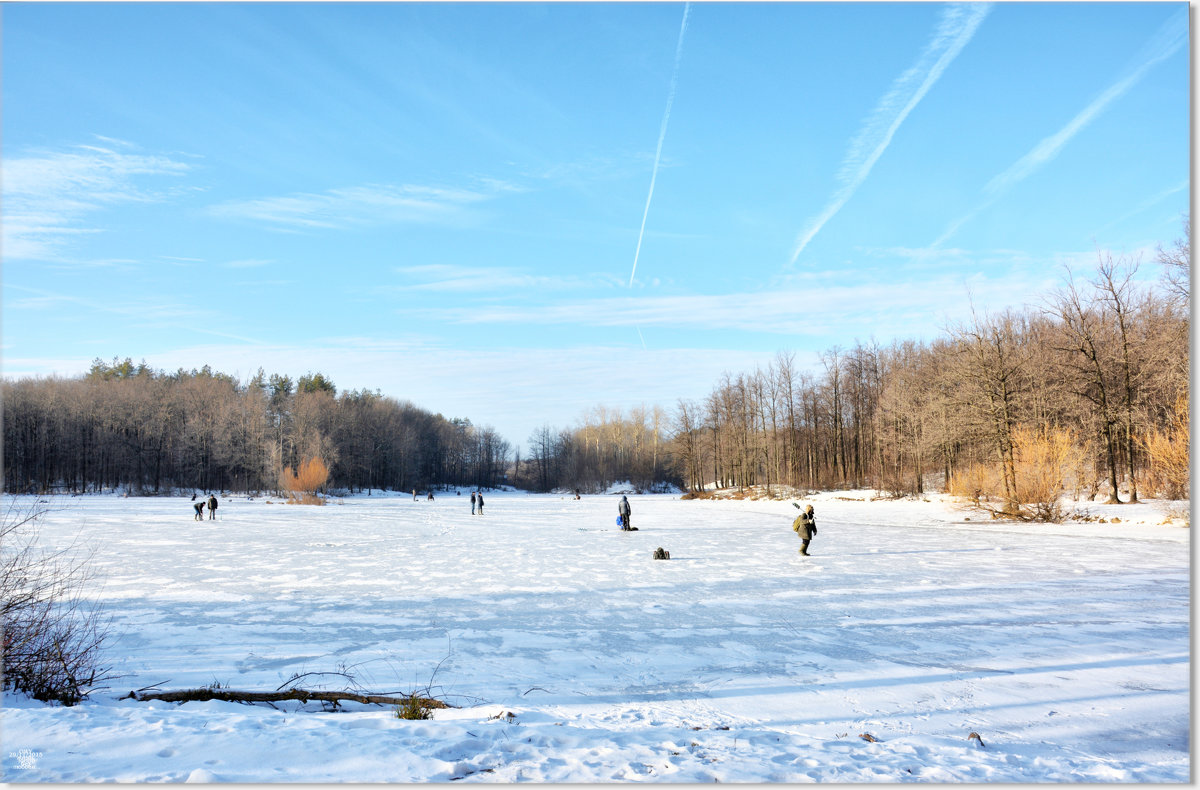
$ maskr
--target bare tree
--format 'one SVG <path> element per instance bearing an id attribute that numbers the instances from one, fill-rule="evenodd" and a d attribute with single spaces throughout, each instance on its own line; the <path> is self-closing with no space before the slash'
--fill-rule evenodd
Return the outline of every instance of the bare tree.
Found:
<path id="1" fill-rule="evenodd" d="M 1170 248 L 1164 249 L 1160 243 L 1158 247 L 1157 261 L 1164 267 L 1164 281 L 1170 294 L 1183 306 L 1185 313 L 1190 302 L 1190 234 L 1190 215 L 1184 217 L 1184 235 L 1173 242 Z"/>
<path id="2" fill-rule="evenodd" d="M 956 374 L 961 387 L 960 400 L 965 412 L 972 415 L 987 436 L 1002 470 L 1004 512 L 1016 514 L 1019 509 L 1014 448 L 1014 431 L 1020 420 L 1021 398 L 1031 385 L 1027 368 L 1028 350 L 1023 347 L 1020 336 L 1021 318 L 1011 312 L 982 318 L 973 312 L 973 324 L 951 330 L 958 346 Z"/>

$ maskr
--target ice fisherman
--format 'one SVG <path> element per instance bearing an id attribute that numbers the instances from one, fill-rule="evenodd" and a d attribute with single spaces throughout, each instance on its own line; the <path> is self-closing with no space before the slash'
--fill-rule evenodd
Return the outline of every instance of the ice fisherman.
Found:
<path id="1" fill-rule="evenodd" d="M 207 502 L 210 520 L 215 520 L 215 513 L 218 506 L 218 502 L 216 496 L 211 494 L 210 495 Z"/>
<path id="2" fill-rule="evenodd" d="M 206 500 L 201 500 L 194 503 L 193 507 L 195 512 L 194 520 L 204 520 L 203 512 L 206 504 Z M 193 499 L 195 499 L 195 495 L 193 495 Z"/>
<path id="3" fill-rule="evenodd" d="M 811 540 L 817 533 L 817 528 L 815 523 L 814 508 L 810 503 L 793 522 L 792 528 L 802 540 L 802 546 L 799 551 L 800 555 L 809 556 L 807 549 Z"/>
<path id="4" fill-rule="evenodd" d="M 633 531 L 630 524 L 631 508 L 626 495 L 622 495 L 621 499 L 618 505 L 618 510 L 621 522 L 621 531 Z"/>

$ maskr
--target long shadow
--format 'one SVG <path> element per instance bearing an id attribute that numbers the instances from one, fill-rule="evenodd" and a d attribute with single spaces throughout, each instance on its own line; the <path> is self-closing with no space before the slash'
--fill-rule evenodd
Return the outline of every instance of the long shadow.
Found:
<path id="1" fill-rule="evenodd" d="M 1185 655 L 1160 658 L 1146 657 L 1055 665 L 1019 667 L 1011 670 L 985 670 L 974 672 L 955 672 L 907 677 L 875 678 L 838 682 L 797 682 L 793 684 L 742 686 L 732 689 L 685 692 L 681 689 L 665 689 L 661 691 L 630 691 L 618 694 L 580 695 L 588 701 L 615 703 L 643 701 L 663 701 L 693 699 L 725 699 L 743 697 L 766 696 L 809 691 L 814 692 L 946 683 L 1009 675 L 1022 675 L 1126 667 L 1187 663 L 1190 657 Z M 1173 690 L 1155 689 L 1128 693 L 1180 694 Z M 1110 699 L 1111 695 L 1099 695 L 1091 699 Z M 1046 700 L 1041 700 L 1023 704 L 1045 704 Z"/>
<path id="2" fill-rule="evenodd" d="M 927 550 L 877 551 L 842 553 L 831 555 L 819 555 L 815 553 L 811 556 L 825 556 L 833 558 L 863 556 L 870 556 L 874 557 L 910 554 L 948 554 L 1007 551 L 1011 551 L 1014 547 L 992 547 L 988 548 L 968 549 L 935 549 Z"/>

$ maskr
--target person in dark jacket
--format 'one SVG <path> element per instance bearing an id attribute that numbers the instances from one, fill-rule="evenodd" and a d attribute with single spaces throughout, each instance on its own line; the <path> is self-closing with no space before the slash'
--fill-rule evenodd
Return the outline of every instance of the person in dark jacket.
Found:
<path id="1" fill-rule="evenodd" d="M 477 496 L 477 502 L 478 514 L 481 515 L 483 514 L 484 499 L 481 491 Z"/>
<path id="2" fill-rule="evenodd" d="M 471 512 L 473 515 L 476 513 L 476 509 L 477 497 L 476 492 L 472 491 L 470 496 L 471 506 Z"/>
<path id="3" fill-rule="evenodd" d="M 204 520 L 203 512 L 206 504 L 206 500 L 201 500 L 194 503 L 193 507 L 195 512 L 194 520 Z M 193 494 L 193 500 L 195 497 Z"/>
<path id="4" fill-rule="evenodd" d="M 215 520 L 215 512 L 218 506 L 218 502 L 216 496 L 211 494 L 207 502 L 210 520 Z"/>
<path id="5" fill-rule="evenodd" d="M 799 552 L 801 555 L 808 556 L 807 549 L 811 540 L 817 533 L 817 528 L 815 524 L 814 509 L 811 503 L 793 522 L 792 528 L 802 540 L 802 546 Z"/>
<path id="6" fill-rule="evenodd" d="M 621 501 L 619 502 L 618 509 L 619 515 L 621 519 L 621 525 L 620 529 L 623 531 L 633 531 L 630 523 L 631 511 L 631 507 L 626 496 L 622 495 Z"/>

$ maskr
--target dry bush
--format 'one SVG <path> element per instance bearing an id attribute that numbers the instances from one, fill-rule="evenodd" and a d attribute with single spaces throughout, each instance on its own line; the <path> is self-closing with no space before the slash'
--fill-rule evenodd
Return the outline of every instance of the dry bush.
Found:
<path id="1" fill-rule="evenodd" d="M 1177 500 L 1187 499 L 1190 495 L 1189 434 L 1190 429 L 1189 404 L 1186 396 L 1180 396 L 1176 402 L 1171 424 L 1166 431 L 1154 430 L 1140 441 L 1150 460 L 1150 468 L 1145 482 L 1157 493 L 1166 498 Z"/>
<path id="2" fill-rule="evenodd" d="M 1086 456 L 1070 430 L 1051 428 L 1033 429 L 1019 426 L 1013 430 L 1013 438 L 1016 485 L 1013 502 L 1005 501 L 1002 471 L 997 463 L 983 463 L 966 466 L 956 472 L 951 478 L 947 493 L 965 499 L 973 506 L 989 511 L 993 516 L 1035 521 L 1060 521 L 1064 516 L 1061 500 L 1068 481 L 1076 482 Z"/>
<path id="3" fill-rule="evenodd" d="M 951 495 L 966 500 L 973 506 L 982 507 L 985 502 L 997 498 L 1003 487 L 999 468 L 994 464 L 975 463 L 956 469 L 950 478 L 945 491 Z"/>
<path id="4" fill-rule="evenodd" d="M 1046 428 L 1035 430 L 1019 427 L 1014 430 L 1014 446 L 1017 492 L 1017 500 L 1022 517 L 1033 521 L 1060 521 L 1064 517 L 1061 502 L 1066 480 L 1071 474 L 1080 456 L 1073 432 L 1064 429 Z"/>
<path id="5" fill-rule="evenodd" d="M 37 523 L 48 510 L 40 504 L 23 506 L 11 499 L 0 521 L 0 621 L 3 625 L 4 688 L 28 694 L 37 700 L 76 704 L 110 677 L 109 668 L 100 665 L 102 648 L 110 636 L 110 623 L 98 605 L 86 595 L 95 582 L 87 566 L 88 556 L 74 546 L 59 550 L 45 550 L 38 545 Z"/>
<path id="6" fill-rule="evenodd" d="M 328 481 L 329 474 L 328 467 L 319 457 L 312 457 L 300 463 L 299 472 L 294 472 L 290 466 L 283 469 L 279 476 L 279 487 L 287 494 L 290 503 L 323 505 L 325 501 L 318 495 Z"/>

